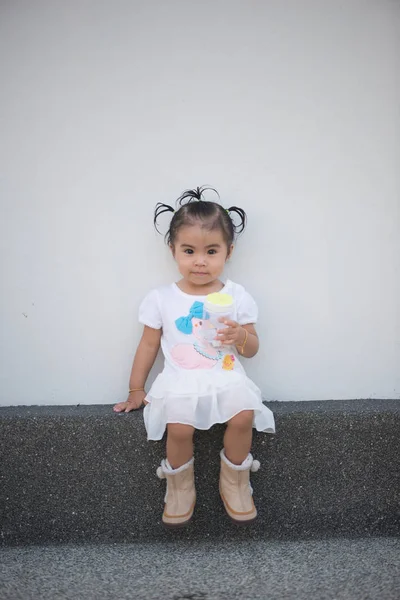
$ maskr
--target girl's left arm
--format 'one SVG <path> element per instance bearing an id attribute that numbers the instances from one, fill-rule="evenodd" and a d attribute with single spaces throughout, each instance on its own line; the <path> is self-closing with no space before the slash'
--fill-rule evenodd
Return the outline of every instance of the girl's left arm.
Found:
<path id="1" fill-rule="evenodd" d="M 221 341 L 223 345 L 235 345 L 238 350 L 239 354 L 245 357 L 250 358 L 257 354 L 259 347 L 259 341 L 257 333 L 253 324 L 249 324 L 239 325 L 236 321 L 226 320 L 222 320 L 226 326 L 226 328 L 218 330 L 218 334 L 217 339 Z"/>

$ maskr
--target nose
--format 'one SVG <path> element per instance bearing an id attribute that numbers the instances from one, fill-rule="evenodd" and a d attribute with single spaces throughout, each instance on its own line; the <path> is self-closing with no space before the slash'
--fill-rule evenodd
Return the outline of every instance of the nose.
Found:
<path id="1" fill-rule="evenodd" d="M 196 255 L 195 262 L 196 265 L 198 266 L 202 266 L 206 264 L 206 259 L 205 255 Z"/>

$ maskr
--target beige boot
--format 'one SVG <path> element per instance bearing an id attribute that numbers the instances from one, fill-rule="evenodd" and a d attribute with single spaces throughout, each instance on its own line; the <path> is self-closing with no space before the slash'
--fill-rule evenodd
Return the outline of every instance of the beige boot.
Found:
<path id="1" fill-rule="evenodd" d="M 189 522 L 193 514 L 196 498 L 196 494 L 194 482 L 194 467 L 193 469 L 194 457 L 189 462 L 176 469 L 172 469 L 167 460 L 162 460 L 161 465 L 157 470 L 157 474 L 160 479 L 167 478 L 167 491 L 164 499 L 165 505 L 162 520 L 165 525 L 172 527 L 179 526 L 183 526 Z"/>
<path id="2" fill-rule="evenodd" d="M 244 524 L 254 520 L 258 514 L 254 504 L 252 496 L 253 491 L 250 484 L 250 471 L 257 471 L 260 466 L 259 461 L 254 460 L 250 453 L 241 465 L 236 465 L 230 462 L 225 455 L 225 451 L 223 449 L 220 453 L 221 460 L 220 483 L 220 494 L 226 510 L 230 518 L 234 521 L 238 523 Z"/>

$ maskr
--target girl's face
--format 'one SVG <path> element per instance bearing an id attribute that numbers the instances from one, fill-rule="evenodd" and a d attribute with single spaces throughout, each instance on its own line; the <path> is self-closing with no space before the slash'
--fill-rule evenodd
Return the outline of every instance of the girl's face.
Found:
<path id="1" fill-rule="evenodd" d="M 219 278 L 223 271 L 226 261 L 232 253 L 233 245 L 228 248 L 221 231 L 218 229 L 210 231 L 198 224 L 194 225 L 181 227 L 175 240 L 174 245 L 171 245 L 171 249 L 183 279 L 194 287 L 201 286 L 207 286 Z"/>

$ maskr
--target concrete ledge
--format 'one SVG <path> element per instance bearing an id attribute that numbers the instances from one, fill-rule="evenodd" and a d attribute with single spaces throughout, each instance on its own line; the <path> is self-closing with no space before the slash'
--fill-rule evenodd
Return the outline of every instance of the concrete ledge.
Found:
<path id="1" fill-rule="evenodd" d="M 0 531 L 2 544 L 65 542 L 124 542 L 147 539 L 246 538 L 302 538 L 338 535 L 398 535 L 400 531 L 399 505 L 400 495 L 400 402 L 384 400 L 269 403 L 276 416 L 277 435 L 254 434 L 253 454 L 261 461 L 261 470 L 251 476 L 260 519 L 248 529 L 237 529 L 226 517 L 218 495 L 219 454 L 224 426 L 216 426 L 209 432 L 196 432 L 196 481 L 198 501 L 193 522 L 187 529 L 177 532 L 164 531 L 160 521 L 165 485 L 154 474 L 164 453 L 164 443 L 147 442 L 141 412 L 119 415 L 114 414 L 110 406 L 26 407 L 0 408 Z"/>

